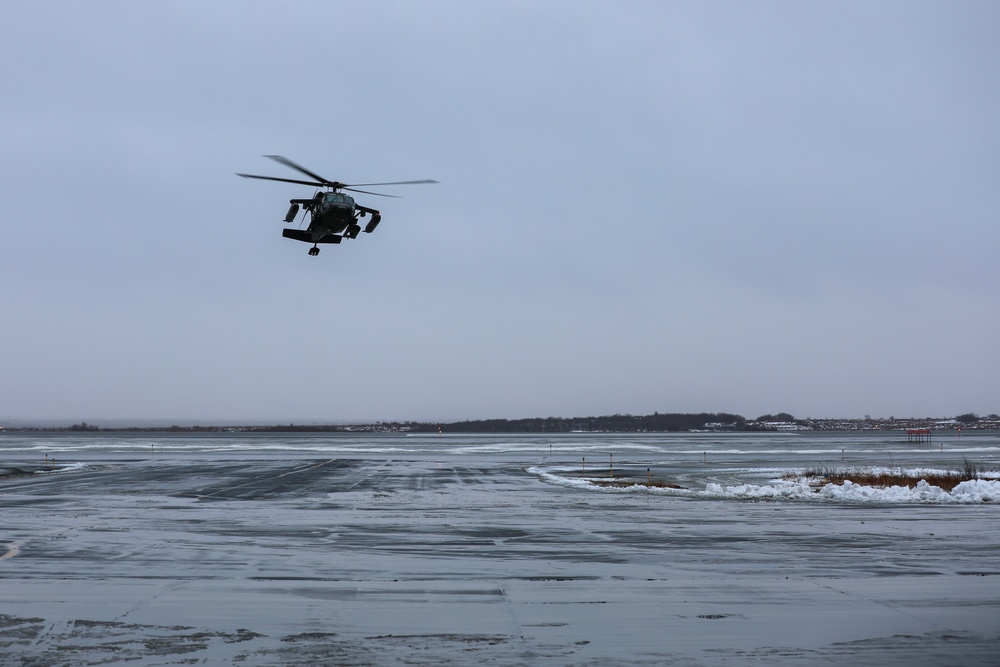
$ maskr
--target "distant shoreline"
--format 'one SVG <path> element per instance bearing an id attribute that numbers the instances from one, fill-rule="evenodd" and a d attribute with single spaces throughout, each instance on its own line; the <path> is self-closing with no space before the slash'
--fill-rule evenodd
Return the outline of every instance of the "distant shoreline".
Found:
<path id="1" fill-rule="evenodd" d="M 985 417 L 969 414 L 951 418 L 895 418 L 797 419 L 785 413 L 748 420 L 739 415 L 724 413 L 655 413 L 651 415 L 611 415 L 595 417 L 468 420 L 459 422 L 385 422 L 342 424 L 281 424 L 231 425 L 105 426 L 84 422 L 63 426 L 34 426 L 27 423 L 4 426 L 0 422 L 0 432 L 13 433 L 37 432 L 44 433 L 220 433 L 233 432 L 266 433 L 425 433 L 485 434 L 496 433 L 551 434 L 581 432 L 612 433 L 733 432 L 870 431 L 902 431 L 914 429 L 929 429 L 933 431 L 1000 430 L 1000 417 L 994 414 Z"/>

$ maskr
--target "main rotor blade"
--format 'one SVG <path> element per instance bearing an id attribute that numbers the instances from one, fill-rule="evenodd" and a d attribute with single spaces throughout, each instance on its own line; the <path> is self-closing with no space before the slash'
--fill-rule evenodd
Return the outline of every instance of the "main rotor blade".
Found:
<path id="1" fill-rule="evenodd" d="M 440 182 L 432 179 L 424 179 L 422 180 L 415 180 L 391 182 L 375 183 L 347 184 L 341 187 L 351 187 L 360 186 L 364 187 L 371 186 L 396 185 L 407 184 L 435 184 Z"/>
<path id="2" fill-rule="evenodd" d="M 368 191 L 360 190 L 352 187 L 342 186 L 340 189 L 371 195 L 396 198 L 401 198 L 400 196 L 381 193 L 377 193 Z"/>
<path id="3" fill-rule="evenodd" d="M 247 174 L 237 173 L 237 175 L 246 178 L 277 181 L 320 187 L 324 187 L 328 184 L 320 182 L 312 182 L 300 180 L 282 178 Z"/>
<path id="4" fill-rule="evenodd" d="M 315 179 L 325 185 L 336 187 L 342 184 L 330 181 L 286 158 L 282 156 L 274 155 L 266 155 L 266 157 L 276 161 L 290 168 L 294 169 Z"/>

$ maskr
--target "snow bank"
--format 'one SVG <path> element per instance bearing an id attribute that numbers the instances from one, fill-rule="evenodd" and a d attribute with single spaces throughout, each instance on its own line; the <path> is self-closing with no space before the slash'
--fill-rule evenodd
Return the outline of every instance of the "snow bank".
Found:
<path id="1" fill-rule="evenodd" d="M 962 482 L 954 488 L 951 494 L 958 502 L 969 503 L 973 503 L 996 502 L 1000 501 L 1000 481 L 980 479 Z"/>
<path id="2" fill-rule="evenodd" d="M 823 499 L 844 502 L 900 503 L 956 503 L 975 504 L 993 502 L 1000 502 L 1000 482 L 992 480 L 974 480 L 960 483 L 950 492 L 922 480 L 913 488 L 898 486 L 883 488 L 861 485 L 846 480 L 842 485 L 828 484 L 817 490 L 804 483 L 776 480 L 766 485 L 754 485 L 724 486 L 714 483 L 707 484 L 703 495 L 739 499 Z"/>
<path id="3" fill-rule="evenodd" d="M 775 480 L 768 484 L 764 485 L 745 484 L 736 486 L 726 486 L 716 483 L 707 483 L 704 495 L 735 498 L 756 499 L 772 499 L 812 497 L 816 491 L 803 482 L 795 482 L 780 480 Z"/>
<path id="4" fill-rule="evenodd" d="M 920 480 L 914 489 L 903 486 L 894 486 L 882 488 L 857 484 L 847 480 L 840 485 L 834 484 L 827 484 L 818 491 L 820 496 L 842 501 L 863 502 L 948 502 L 952 501 L 951 495 L 939 487 L 931 485 L 924 480 Z"/>
<path id="5" fill-rule="evenodd" d="M 526 470 L 547 483 L 599 493 L 647 493 L 693 497 L 745 500 L 789 500 L 867 503 L 900 503 L 973 504 L 1000 502 L 1000 480 L 982 479 L 960 483 L 950 492 L 922 480 L 913 488 L 898 486 L 882 488 L 858 484 L 848 481 L 838 484 L 827 484 L 818 488 L 801 479 L 796 480 L 774 479 L 765 484 L 725 485 L 713 482 L 707 483 L 703 491 L 649 487 L 644 484 L 629 486 L 610 486 L 597 483 L 607 478 L 593 479 L 566 475 L 577 468 L 554 466 L 550 467 L 534 466 Z"/>
<path id="6" fill-rule="evenodd" d="M 35 474 L 51 474 L 77 472 L 85 470 L 91 467 L 89 464 L 81 462 L 76 462 L 68 464 L 57 464 L 53 459 L 51 468 L 45 468 L 35 471 Z"/>

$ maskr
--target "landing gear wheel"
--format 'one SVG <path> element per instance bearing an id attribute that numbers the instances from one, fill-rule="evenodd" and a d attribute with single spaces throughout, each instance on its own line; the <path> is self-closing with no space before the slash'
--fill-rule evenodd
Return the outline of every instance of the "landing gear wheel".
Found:
<path id="1" fill-rule="evenodd" d="M 311 256 L 315 256 L 319 254 L 320 250 L 317 246 L 313 246 L 315 247 L 309 249 L 308 254 Z"/>

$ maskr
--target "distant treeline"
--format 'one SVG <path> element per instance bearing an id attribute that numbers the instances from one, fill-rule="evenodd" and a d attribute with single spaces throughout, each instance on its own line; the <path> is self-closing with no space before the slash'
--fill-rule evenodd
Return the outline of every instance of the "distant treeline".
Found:
<path id="1" fill-rule="evenodd" d="M 95 431 L 100 430 L 99 427 L 89 424 L 85 421 L 80 423 L 71 425 L 67 430 L 74 431 Z"/>
<path id="2" fill-rule="evenodd" d="M 498 433 L 566 433 L 579 431 L 594 432 L 678 432 L 708 429 L 749 430 L 746 419 L 739 415 L 724 413 L 655 413 L 651 415 L 640 416 L 616 414 L 608 416 L 564 418 L 553 417 L 543 418 L 477 420 L 436 424 L 417 424 L 412 428 L 412 432 Z"/>
<path id="3" fill-rule="evenodd" d="M 468 433 L 472 434 L 604 432 L 624 433 L 706 431 L 740 432 L 747 431 L 803 430 L 846 431 L 871 430 L 900 430 L 914 428 L 1000 430 L 1000 416 L 994 413 L 985 418 L 968 412 L 949 420 L 930 418 L 873 419 L 867 415 L 864 419 L 797 419 L 788 413 L 766 414 L 749 421 L 740 415 L 727 413 L 658 413 L 648 415 L 617 414 L 605 416 L 564 418 L 560 417 L 474 420 L 447 423 L 441 422 L 382 422 L 363 424 L 297 424 L 209 426 L 137 426 L 101 427 L 85 422 L 64 426 L 0 426 L 0 431 L 15 432 L 41 431 L 48 432 L 71 431 L 190 433 L 210 432 L 395 433 Z"/>

